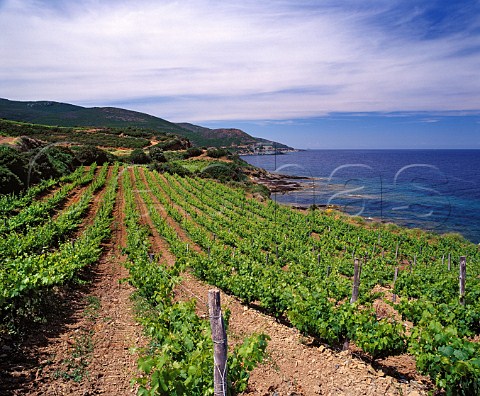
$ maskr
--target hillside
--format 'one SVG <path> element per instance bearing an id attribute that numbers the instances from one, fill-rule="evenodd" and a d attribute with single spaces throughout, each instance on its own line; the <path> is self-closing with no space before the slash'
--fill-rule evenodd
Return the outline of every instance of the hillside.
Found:
<path id="1" fill-rule="evenodd" d="M 131 149 L 137 149 L 144 148 L 158 143 L 164 150 L 179 150 L 188 148 L 192 145 L 187 139 L 181 136 L 152 129 L 133 127 L 120 128 L 116 127 L 97 127 L 93 128 L 81 127 L 60 127 L 6 120 L 0 119 L 0 136 L 16 137 L 25 136 L 50 143 L 75 144 L 91 145 L 103 148 L 111 151 L 118 148 Z"/>
<path id="2" fill-rule="evenodd" d="M 48 101 L 30 101 L 26 102 L 12 101 L 5 99 L 0 99 L 0 117 L 11 120 L 31 123 L 69 127 L 78 127 L 82 126 L 91 127 L 125 127 L 132 126 L 155 129 L 161 132 L 181 134 L 184 130 L 175 124 L 157 117 L 134 111 L 111 107 L 99 107 L 87 108 L 70 104 Z"/>
<path id="3" fill-rule="evenodd" d="M 257 145 L 262 143 L 271 145 L 275 144 L 278 149 L 290 149 L 292 148 L 277 142 L 272 142 L 265 139 L 254 137 L 239 129 L 233 128 L 226 128 L 212 129 L 188 123 L 178 123 L 177 125 L 190 132 L 186 137 L 194 143 L 203 146 L 238 146 Z"/>
<path id="4" fill-rule="evenodd" d="M 211 129 L 187 123 L 173 123 L 161 118 L 139 112 L 113 107 L 98 107 L 88 108 L 70 104 L 51 101 L 13 101 L 0 98 L 0 117 L 9 120 L 54 126 L 71 127 L 111 127 L 122 128 L 131 127 L 153 129 L 161 133 L 171 133 L 187 138 L 196 146 L 212 146 L 216 147 L 227 146 L 231 147 L 265 143 L 272 143 L 263 139 L 253 137 L 245 132 L 238 129 Z M 275 143 L 278 148 L 285 149 L 290 148 L 280 143 Z"/>

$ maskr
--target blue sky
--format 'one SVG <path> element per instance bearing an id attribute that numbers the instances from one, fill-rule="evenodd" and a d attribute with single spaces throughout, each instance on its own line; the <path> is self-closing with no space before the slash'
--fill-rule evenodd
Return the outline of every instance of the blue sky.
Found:
<path id="1" fill-rule="evenodd" d="M 252 134 L 302 148 L 480 148 L 480 4 L 478 0 L 440 1 L 386 0 L 304 1 L 300 0 L 230 1 L 187 0 L 183 1 L 125 0 L 0 0 L 0 97 L 15 100 L 54 100 L 86 106 L 117 106 L 149 113 L 176 122 L 190 122 L 211 127 L 238 127 Z"/>

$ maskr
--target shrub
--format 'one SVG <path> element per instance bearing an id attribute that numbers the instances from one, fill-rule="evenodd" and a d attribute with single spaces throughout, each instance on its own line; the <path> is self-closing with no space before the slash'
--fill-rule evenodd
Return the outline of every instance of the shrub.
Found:
<path id="1" fill-rule="evenodd" d="M 151 162 L 151 160 L 149 156 L 141 149 L 136 149 L 131 152 L 129 159 L 132 163 L 137 164 L 146 164 Z"/>
<path id="2" fill-rule="evenodd" d="M 0 165 L 7 169 L 13 174 L 21 181 L 25 181 L 27 177 L 28 158 L 17 150 L 13 148 L 5 146 L 0 146 Z M 4 170 L 4 176 L 5 178 L 7 173 Z"/>
<path id="3" fill-rule="evenodd" d="M 199 174 L 201 177 L 212 178 L 216 179 L 223 182 L 228 181 L 239 181 L 244 180 L 245 176 L 241 168 L 236 165 L 232 163 L 214 163 L 201 170 Z"/>
<path id="4" fill-rule="evenodd" d="M 89 165 L 95 162 L 98 164 L 102 164 L 109 161 L 108 154 L 104 151 L 94 146 L 90 145 L 83 145 L 81 146 L 77 146 L 73 148 L 76 158 L 80 164 L 85 165 Z"/>
<path id="5" fill-rule="evenodd" d="M 231 153 L 226 149 L 220 148 L 211 148 L 207 150 L 207 155 L 212 158 L 218 158 L 226 156 L 227 156 Z"/>
<path id="6" fill-rule="evenodd" d="M 203 150 L 197 147 L 190 147 L 192 148 L 188 148 L 184 155 L 185 159 L 190 158 L 197 157 L 203 154 Z"/>
<path id="7" fill-rule="evenodd" d="M 182 166 L 180 164 L 167 162 L 168 163 L 155 163 L 151 166 L 151 170 L 152 168 L 160 173 L 164 173 L 177 174 L 181 176 L 188 176 L 192 174 L 189 170 Z"/>
<path id="8" fill-rule="evenodd" d="M 6 167 L 0 164 L 0 189 L 4 194 L 12 193 L 16 192 L 22 189 L 24 185 L 18 176 L 12 172 Z"/>
<path id="9" fill-rule="evenodd" d="M 167 159 L 163 151 L 160 147 L 156 146 L 153 146 L 149 148 L 149 155 L 152 161 L 161 162 L 159 163 L 167 162 Z"/>

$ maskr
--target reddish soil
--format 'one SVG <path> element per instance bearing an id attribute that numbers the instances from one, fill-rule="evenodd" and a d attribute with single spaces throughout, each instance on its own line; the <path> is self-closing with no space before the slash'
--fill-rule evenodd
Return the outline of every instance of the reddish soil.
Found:
<path id="1" fill-rule="evenodd" d="M 97 264 L 85 270 L 79 277 L 85 282 L 84 286 L 72 285 L 57 290 L 52 299 L 45 323 L 27 332 L 28 336 L 19 344 L 5 344 L 1 351 L 0 370 L 0 395 L 120 395 L 136 394 L 136 389 L 130 385 L 131 379 L 138 375 L 136 369 L 137 353 L 131 349 L 146 346 L 146 341 L 142 336 L 140 326 L 135 322 L 132 303 L 130 299 L 133 289 L 128 283 L 121 281 L 129 275 L 122 263 L 125 259 L 120 251 L 126 242 L 126 231 L 124 225 L 124 202 L 120 198 L 115 206 L 112 242 L 105 245 L 105 252 Z M 121 189 L 118 196 L 122 196 Z"/>

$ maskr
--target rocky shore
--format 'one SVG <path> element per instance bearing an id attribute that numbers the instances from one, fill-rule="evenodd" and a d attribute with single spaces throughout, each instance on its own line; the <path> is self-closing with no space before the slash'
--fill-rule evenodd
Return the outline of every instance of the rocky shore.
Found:
<path id="1" fill-rule="evenodd" d="M 308 177 L 293 176 L 278 174 L 269 172 L 263 169 L 257 168 L 247 172 L 249 179 L 253 182 L 267 187 L 271 194 L 277 192 L 283 193 L 301 190 L 305 188 L 305 184 L 299 181 L 310 180 L 312 179 Z"/>

